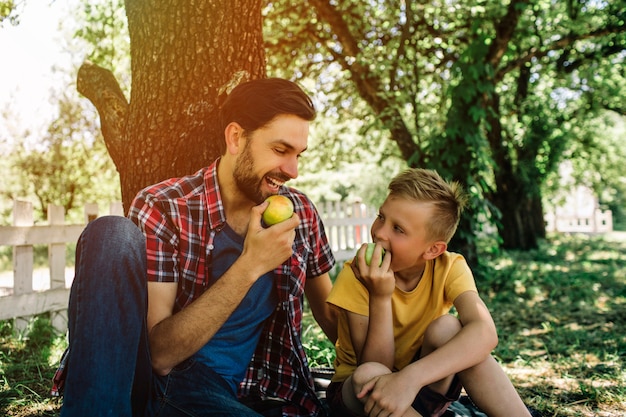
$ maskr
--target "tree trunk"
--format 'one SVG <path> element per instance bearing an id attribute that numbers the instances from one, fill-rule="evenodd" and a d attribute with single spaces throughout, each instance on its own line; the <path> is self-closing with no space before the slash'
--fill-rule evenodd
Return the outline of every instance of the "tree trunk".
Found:
<path id="1" fill-rule="evenodd" d="M 502 240 L 502 247 L 508 249 L 528 250 L 537 248 L 538 238 L 545 236 L 545 227 L 543 224 L 543 218 L 540 199 L 522 192 L 518 193 L 512 192 L 499 192 L 493 195 L 492 201 L 501 213 L 501 218 L 498 224 L 499 234 Z M 512 181 L 508 181 L 508 185 L 518 190 L 522 188 L 517 180 L 511 177 Z M 503 180 L 498 180 L 498 189 L 506 188 Z M 537 202 L 539 202 L 539 219 L 537 219 Z"/>
<path id="2" fill-rule="evenodd" d="M 546 239 L 546 223 L 544 217 L 544 210 L 541 195 L 533 197 L 531 205 L 531 214 L 534 227 L 535 234 L 538 239 Z"/>
<path id="3" fill-rule="evenodd" d="M 191 173 L 208 164 L 221 153 L 223 134 L 217 126 L 219 102 L 233 87 L 243 80 L 265 77 L 265 55 L 262 36 L 261 0 L 207 0 L 202 2 L 143 0 L 127 0 L 125 4 L 131 45 L 132 93 L 128 104 L 112 75 L 103 69 L 87 63 L 82 66 L 78 75 L 78 90 L 93 102 L 99 113 L 105 142 L 120 175 L 124 210 L 128 209 L 136 193 L 145 186 L 169 178 Z"/>
<path id="4" fill-rule="evenodd" d="M 545 226 L 543 220 L 543 210 L 541 202 L 541 196 L 538 186 L 534 185 L 516 170 L 502 135 L 499 98 L 498 94 L 494 92 L 486 102 L 490 109 L 487 113 L 487 121 L 489 125 L 487 136 L 495 163 L 494 169 L 495 183 L 495 190 L 490 196 L 490 200 L 500 212 L 501 216 L 498 228 L 503 248 L 525 250 L 537 248 L 537 238 L 545 237 Z"/>

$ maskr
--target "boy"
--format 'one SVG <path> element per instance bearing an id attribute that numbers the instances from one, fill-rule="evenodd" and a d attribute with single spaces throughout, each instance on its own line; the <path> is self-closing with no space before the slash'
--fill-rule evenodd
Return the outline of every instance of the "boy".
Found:
<path id="1" fill-rule="evenodd" d="M 490 354 L 497 344 L 496 328 L 488 310 L 478 295 L 472 274 L 463 256 L 447 251 L 447 244 L 455 233 L 466 198 L 457 183 L 446 183 L 434 170 L 410 169 L 393 178 L 389 186 L 389 192 L 370 231 L 376 246 L 369 266 L 365 259 L 365 244 L 360 248 L 353 262 L 340 273 L 327 301 L 340 309 L 336 350 L 335 373 L 327 392 L 327 398 L 334 414 L 340 416 L 440 416 L 459 396 L 462 386 L 477 406 L 490 416 L 530 416 L 529 412 L 500 366 Z M 458 319 L 448 313 L 453 305 L 458 311 Z"/>

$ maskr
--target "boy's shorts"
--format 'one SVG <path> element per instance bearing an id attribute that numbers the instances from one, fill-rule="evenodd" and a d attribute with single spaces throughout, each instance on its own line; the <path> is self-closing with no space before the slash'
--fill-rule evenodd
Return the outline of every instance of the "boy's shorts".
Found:
<path id="1" fill-rule="evenodd" d="M 413 402 L 412 407 L 424 417 L 438 417 L 444 414 L 452 402 L 459 399 L 462 387 L 458 376 L 455 376 L 447 393 L 443 395 L 431 389 L 427 386 L 422 388 Z M 344 380 L 340 382 L 331 382 L 327 388 L 326 395 L 326 399 L 333 416 L 360 417 L 360 415 L 353 412 L 345 406 L 342 396 L 342 391 Z"/>

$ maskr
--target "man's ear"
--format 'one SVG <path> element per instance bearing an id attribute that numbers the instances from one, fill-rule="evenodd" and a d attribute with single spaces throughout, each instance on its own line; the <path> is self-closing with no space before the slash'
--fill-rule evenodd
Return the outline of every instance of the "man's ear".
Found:
<path id="1" fill-rule="evenodd" d="M 244 137 L 244 130 L 239 124 L 235 122 L 231 122 L 226 126 L 224 134 L 225 138 L 226 152 L 230 153 L 234 155 L 238 153 L 240 149 L 241 144 L 240 140 Z"/>
<path id="2" fill-rule="evenodd" d="M 443 241 L 437 241 L 433 243 L 432 243 L 430 247 L 428 248 L 424 254 L 424 259 L 429 260 L 434 259 L 443 253 L 447 250 L 447 244 Z"/>

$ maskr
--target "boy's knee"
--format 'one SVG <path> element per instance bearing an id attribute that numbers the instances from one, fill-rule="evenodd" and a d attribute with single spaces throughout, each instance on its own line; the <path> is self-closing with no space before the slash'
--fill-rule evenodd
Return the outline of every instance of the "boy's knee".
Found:
<path id="1" fill-rule="evenodd" d="M 424 343 L 436 348 L 442 346 L 455 336 L 462 328 L 461 322 L 454 316 L 447 314 L 436 318 L 428 327 L 424 336 Z"/>
<path id="2" fill-rule="evenodd" d="M 392 372 L 384 365 L 380 363 L 374 362 L 366 362 L 357 367 L 352 376 L 352 382 L 355 387 L 360 387 L 366 383 L 374 377 L 381 375 L 388 374 Z"/>

